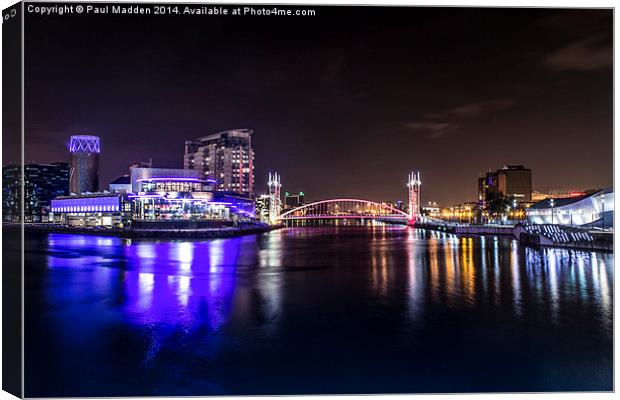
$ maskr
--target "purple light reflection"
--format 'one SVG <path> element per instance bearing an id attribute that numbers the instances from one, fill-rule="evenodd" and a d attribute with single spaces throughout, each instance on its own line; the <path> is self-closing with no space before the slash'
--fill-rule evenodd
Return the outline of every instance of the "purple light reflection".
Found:
<path id="1" fill-rule="evenodd" d="M 62 274 L 63 285 L 50 285 L 46 291 L 46 301 L 52 309 L 63 308 L 70 310 L 54 318 L 57 327 L 75 347 L 85 346 L 103 333 L 97 322 L 103 320 L 112 325 L 119 323 L 145 333 L 147 349 L 143 362 L 148 365 L 155 360 L 164 342 L 181 329 L 188 334 L 207 335 L 204 340 L 211 341 L 213 346 L 207 346 L 210 352 L 218 352 L 219 335 L 212 336 L 230 320 L 234 302 L 237 264 L 240 260 L 242 243 L 249 248 L 254 248 L 254 242 L 248 243 L 248 238 L 233 238 L 201 242 L 195 241 L 176 242 L 132 241 L 115 238 L 84 235 L 50 234 L 47 261 L 48 269 L 56 275 Z M 86 304 L 97 317 L 79 314 Z M 81 323 L 75 323 L 76 317 Z"/>
<path id="2" fill-rule="evenodd" d="M 126 246 L 124 251 L 128 264 L 134 266 L 134 270 L 125 272 L 125 290 L 126 300 L 124 308 L 130 318 L 141 324 L 151 324 L 155 323 L 205 325 L 210 331 L 218 329 L 229 319 L 234 292 L 236 263 L 239 255 L 240 239 L 237 238 L 204 242 L 143 242 Z"/>

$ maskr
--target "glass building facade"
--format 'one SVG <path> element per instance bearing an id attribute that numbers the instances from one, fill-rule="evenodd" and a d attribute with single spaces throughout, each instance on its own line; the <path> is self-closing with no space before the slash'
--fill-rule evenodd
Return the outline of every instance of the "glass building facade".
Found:
<path id="1" fill-rule="evenodd" d="M 40 222 L 47 221 L 51 200 L 59 196 L 65 196 L 69 194 L 69 179 L 70 169 L 68 163 L 58 162 L 49 164 L 36 164 L 32 163 L 24 165 L 24 222 Z M 3 220 L 7 222 L 21 222 L 21 197 L 22 173 L 20 165 L 10 165 L 3 167 Z"/>
<path id="2" fill-rule="evenodd" d="M 123 195 L 115 194 L 90 194 L 92 195 L 70 196 L 64 196 L 52 200 L 51 209 L 51 217 L 54 222 L 72 226 L 82 226 L 86 227 L 90 226 L 119 227 L 123 226 L 123 222 L 130 216 L 131 210 L 131 206 Z"/>

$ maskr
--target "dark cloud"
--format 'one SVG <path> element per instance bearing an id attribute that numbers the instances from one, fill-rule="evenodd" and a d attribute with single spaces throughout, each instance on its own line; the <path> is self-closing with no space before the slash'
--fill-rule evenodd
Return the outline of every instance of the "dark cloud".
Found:
<path id="1" fill-rule="evenodd" d="M 508 99 L 496 99 L 491 101 L 476 102 L 467 104 L 453 108 L 448 111 L 452 114 L 464 117 L 477 117 L 483 114 L 490 112 L 506 110 L 511 108 L 515 105 L 515 101 Z"/>
<path id="2" fill-rule="evenodd" d="M 565 10 L 543 17 L 538 21 L 540 26 L 544 28 L 550 33 L 562 37 L 570 38 L 570 40 L 577 40 L 587 35 L 598 34 L 605 34 L 608 30 L 609 25 L 612 23 L 612 14 L 609 12 L 600 12 L 604 10 L 585 9 L 580 10 Z"/>
<path id="3" fill-rule="evenodd" d="M 612 66 L 613 48 L 611 44 L 603 42 L 599 37 L 591 37 L 586 39 L 575 41 L 556 50 L 543 59 L 543 65 L 548 68 L 555 70 L 566 70 L 591 71 L 609 68 Z"/>
<path id="4" fill-rule="evenodd" d="M 458 129 L 458 125 L 451 122 L 445 121 L 422 121 L 418 122 L 410 122 L 405 124 L 405 127 L 412 130 L 421 131 L 426 133 L 430 139 L 437 139 L 442 137 L 448 132 L 453 131 Z"/>
<path id="5" fill-rule="evenodd" d="M 460 125 L 457 121 L 453 121 L 454 118 L 475 118 L 491 112 L 506 110 L 510 109 L 515 105 L 515 101 L 510 99 L 494 99 L 492 100 L 469 103 L 454 107 L 441 112 L 429 113 L 421 120 L 404 124 L 406 128 L 427 133 L 427 137 L 431 139 L 437 139 L 443 137 L 448 133 L 459 129 Z"/>

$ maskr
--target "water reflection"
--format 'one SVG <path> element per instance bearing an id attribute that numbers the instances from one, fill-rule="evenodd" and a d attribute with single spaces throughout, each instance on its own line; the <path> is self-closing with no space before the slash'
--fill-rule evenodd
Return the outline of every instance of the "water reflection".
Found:
<path id="1" fill-rule="evenodd" d="M 164 321 L 190 323 L 198 316 L 211 329 L 219 329 L 230 318 L 239 265 L 273 271 L 258 275 L 258 286 L 267 320 L 274 321 L 282 311 L 282 294 L 286 269 L 301 265 L 305 260 L 295 253 L 294 244 L 304 240 L 314 240 L 324 234 L 325 228 L 293 228 L 272 232 L 260 238 L 252 237 L 207 241 L 177 241 L 130 242 L 115 238 L 50 234 L 47 264 L 50 269 L 66 268 L 91 271 L 93 278 L 86 281 L 77 276 L 69 275 L 76 282 L 62 288 L 71 292 L 60 295 L 55 289 L 50 289 L 50 302 L 54 302 L 54 297 L 73 298 L 88 291 L 104 295 L 114 290 L 122 291 L 124 299 L 122 310 L 136 322 L 147 324 Z M 428 292 L 430 302 L 441 303 L 448 307 L 474 307 L 478 303 L 494 302 L 495 307 L 511 306 L 515 315 L 521 315 L 526 307 L 548 307 L 552 320 L 556 320 L 564 303 L 576 301 L 585 306 L 592 305 L 599 309 L 602 322 L 609 324 L 611 320 L 612 259 L 607 254 L 559 249 L 537 250 L 520 246 L 515 239 L 492 237 L 473 238 L 411 229 L 391 229 L 383 227 L 372 230 L 368 243 L 370 288 L 378 297 L 386 297 L 399 286 L 401 259 L 407 276 L 410 313 L 413 317 L 420 314 L 423 300 Z M 353 265 L 364 260 L 349 259 L 339 267 Z M 313 249 L 319 254 L 327 249 Z M 114 253 L 122 248 L 122 254 Z"/>
<path id="2" fill-rule="evenodd" d="M 300 366 L 326 356 L 342 367 L 353 355 L 368 357 L 357 361 L 361 365 L 380 365 L 383 358 L 395 360 L 411 348 L 411 332 L 424 332 L 418 342 L 429 346 L 450 327 L 451 339 L 489 343 L 485 332 L 494 331 L 507 342 L 524 342 L 541 352 L 550 343 L 580 341 L 580 332 L 587 326 L 589 335 L 599 337 L 602 349 L 610 343 L 613 324 L 613 258 L 611 254 L 560 249 L 536 249 L 523 247 L 511 237 L 464 237 L 403 227 L 374 226 L 365 228 L 337 227 L 288 228 L 259 235 L 206 241 L 143 241 L 104 237 L 52 234 L 30 249 L 30 259 L 48 266 L 42 274 L 31 276 L 35 294 L 29 298 L 31 322 L 49 335 L 29 340 L 48 343 L 34 358 L 54 362 L 54 348 L 70 359 L 80 360 L 86 353 L 99 369 L 116 369 L 127 374 L 123 366 L 136 358 L 147 375 L 152 394 L 180 394 L 172 382 L 184 376 L 203 383 L 205 365 L 221 378 L 186 394 L 233 393 L 255 393 L 241 388 L 269 386 L 271 379 L 263 376 L 257 359 L 273 358 L 273 365 L 288 365 L 291 374 L 299 374 Z M 489 349 L 470 344 L 458 350 L 460 357 L 475 357 Z M 128 359 L 108 357 L 115 351 L 118 336 L 127 342 Z M 122 378 L 102 378 L 101 391 Z M 597 361 L 588 353 L 575 354 L 576 360 Z M 60 395 L 47 390 L 42 382 L 39 395 Z M 46 247 L 42 261 L 37 259 L 41 247 Z M 382 391 L 391 391 L 387 379 Z M 57 374 L 52 377 L 61 383 L 64 378 Z M 373 349 L 380 347 L 382 352 L 373 356 Z M 417 362 L 415 357 L 402 365 Z M 540 386 L 523 387 L 532 391 Z M 41 288 L 41 299 L 35 293 Z"/>

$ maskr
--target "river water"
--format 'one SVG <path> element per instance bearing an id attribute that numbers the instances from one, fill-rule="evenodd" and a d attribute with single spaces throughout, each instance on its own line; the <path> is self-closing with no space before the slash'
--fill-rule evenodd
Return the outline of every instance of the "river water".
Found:
<path id="1" fill-rule="evenodd" d="M 165 395 L 362 393 L 612 390 L 614 255 L 599 252 L 527 248 L 508 237 L 461 237 L 405 227 L 356 227 L 287 228 L 266 233 L 226 239 L 198 241 L 154 241 L 67 234 L 27 234 L 25 284 L 25 388 L 27 397 Z"/>

